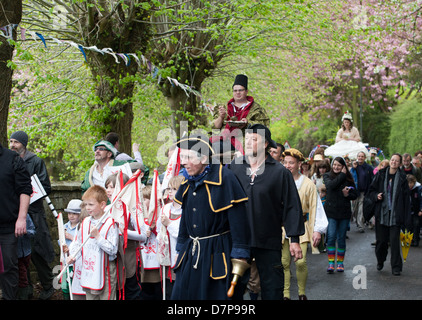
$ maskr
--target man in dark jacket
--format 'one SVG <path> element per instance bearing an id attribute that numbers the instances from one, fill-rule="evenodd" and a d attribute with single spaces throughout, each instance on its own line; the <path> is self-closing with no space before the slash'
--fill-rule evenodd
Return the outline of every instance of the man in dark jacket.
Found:
<path id="1" fill-rule="evenodd" d="M 249 230 L 245 207 L 247 198 L 239 182 L 231 171 L 219 163 L 209 164 L 210 155 L 214 152 L 207 137 L 195 136 L 189 136 L 178 141 L 181 163 L 184 167 L 183 175 L 185 177 L 175 196 L 174 201 L 182 206 L 182 212 L 176 250 L 179 256 L 174 269 L 177 278 L 172 291 L 172 299 L 181 300 L 220 300 L 228 298 L 227 293 L 230 288 L 232 264 L 229 258 L 240 259 L 245 261 L 250 258 L 249 241 Z M 244 295 L 242 291 L 239 297 L 235 291 L 234 298 L 238 299 Z"/>
<path id="2" fill-rule="evenodd" d="M 0 247 L 3 260 L 4 273 L 0 273 L 0 285 L 2 292 L 2 298 L 8 300 L 12 300 L 16 299 L 19 275 L 18 270 L 17 241 L 17 237 L 24 235 L 26 232 L 26 217 L 32 192 L 31 179 L 23 161 L 16 152 L 11 151 L 0 145 L 0 201 L 2 209 L 0 211 Z"/>
<path id="3" fill-rule="evenodd" d="M 36 232 L 32 242 L 32 250 L 31 259 L 36 268 L 43 290 L 40 294 L 40 299 L 44 300 L 50 298 L 54 291 L 52 283 L 53 276 L 50 264 L 54 259 L 55 254 L 51 239 L 50 233 L 46 218 L 42 198 L 30 204 L 28 212 L 36 228 Z M 17 152 L 24 161 L 30 176 L 37 175 L 47 195 L 51 192 L 51 186 L 47 170 L 45 164 L 42 159 L 37 156 L 33 153 L 27 150 L 28 136 L 24 131 L 16 131 L 11 135 L 9 143 L 10 149 Z"/>
<path id="4" fill-rule="evenodd" d="M 422 174 L 421 169 L 415 166 L 412 162 L 412 156 L 408 153 L 404 153 L 402 157 L 403 157 L 403 162 L 402 169 L 406 175 L 410 174 L 416 177 L 417 182 L 422 183 Z"/>
<path id="5" fill-rule="evenodd" d="M 375 252 L 377 259 L 377 270 L 382 270 L 387 257 L 389 248 L 390 248 L 390 261 L 393 275 L 400 275 L 403 265 L 401 254 L 400 230 L 404 229 L 411 230 L 410 191 L 406 177 L 403 171 L 399 168 L 402 162 L 402 156 L 396 153 L 391 156 L 389 166 L 378 171 L 369 189 L 368 196 L 372 201 L 376 203 L 374 212 L 376 221 L 375 225 L 376 243 Z"/>
<path id="6" fill-rule="evenodd" d="M 356 223 L 359 231 L 364 233 L 365 221 L 363 215 L 363 204 L 364 198 L 368 191 L 374 176 L 373 171 L 373 167 L 365 162 L 366 156 L 364 152 L 359 152 L 357 155 L 357 167 L 355 163 L 354 166 L 357 176 L 357 185 L 358 197 L 355 201 L 354 206 L 354 210 L 353 214 L 356 219 Z"/>
<path id="7" fill-rule="evenodd" d="M 273 300 L 283 299 L 284 276 L 281 264 L 282 234 L 282 225 L 285 229 L 287 237 L 291 237 L 290 252 L 295 261 L 302 258 L 302 253 L 299 243 L 299 236 L 305 233 L 301 202 L 291 172 L 269 155 L 268 149 L 277 147 L 275 143 L 271 138 L 271 134 L 268 128 L 260 124 L 255 124 L 246 130 L 245 141 L 245 157 L 235 158 L 229 167 L 236 175 L 244 189 L 249 200 L 246 206 L 247 210 L 247 215 L 251 229 L 251 254 L 255 259 L 260 279 L 262 299 Z"/>

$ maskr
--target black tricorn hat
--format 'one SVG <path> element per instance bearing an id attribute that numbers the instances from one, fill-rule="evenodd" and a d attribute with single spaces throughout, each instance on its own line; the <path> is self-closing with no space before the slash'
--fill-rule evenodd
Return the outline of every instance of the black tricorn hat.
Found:
<path id="1" fill-rule="evenodd" d="M 247 91 L 248 87 L 248 77 L 245 75 L 240 74 L 236 76 L 235 79 L 233 86 L 234 87 L 235 85 L 239 85 L 243 86 Z"/>
<path id="2" fill-rule="evenodd" d="M 214 154 L 216 154 L 215 153 L 211 145 L 208 137 L 201 135 L 191 135 L 187 136 L 183 136 L 178 142 L 177 140 L 177 145 L 180 149 L 184 149 L 193 150 L 197 152 L 202 155 L 204 155 L 208 157 Z"/>
<path id="3" fill-rule="evenodd" d="M 277 144 L 276 143 L 271 137 L 271 132 L 269 129 L 269 128 L 262 124 L 257 123 L 252 125 L 251 126 L 250 124 L 246 130 L 247 133 L 257 133 L 264 137 L 265 139 L 268 143 L 271 148 L 277 148 Z"/>

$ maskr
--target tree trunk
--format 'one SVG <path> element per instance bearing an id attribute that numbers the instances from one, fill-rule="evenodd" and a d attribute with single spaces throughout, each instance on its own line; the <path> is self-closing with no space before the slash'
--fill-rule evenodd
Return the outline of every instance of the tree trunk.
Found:
<path id="1" fill-rule="evenodd" d="M 172 113 L 173 128 L 177 133 L 179 129 L 181 121 L 186 121 L 188 124 L 188 128 L 189 132 L 201 126 L 206 126 L 208 125 L 207 121 L 208 111 L 200 108 L 200 98 L 191 92 L 186 92 L 178 86 L 174 86 L 167 81 L 161 83 L 160 89 L 166 98 L 169 106 L 173 112 Z M 197 91 L 200 92 L 203 81 L 207 78 L 216 67 L 218 62 L 221 58 L 214 57 L 213 63 L 208 62 L 205 57 L 194 59 L 190 58 L 186 59 L 184 55 L 179 55 L 178 60 L 179 64 L 175 74 L 170 75 L 183 84 L 187 84 Z M 194 76 L 185 70 L 195 70 Z M 184 134 L 180 131 L 180 135 Z"/>
<path id="2" fill-rule="evenodd" d="M 133 106 L 132 99 L 136 80 L 135 76 L 139 67 L 133 56 L 128 66 L 120 56 L 117 63 L 114 57 L 108 54 L 101 54 L 90 51 L 86 52 L 88 64 L 91 70 L 95 84 L 96 100 L 95 106 L 91 110 L 91 118 L 94 125 L 94 133 L 99 139 L 104 138 L 107 133 L 113 131 L 119 135 L 119 151 L 131 154 L 131 134 L 133 118 Z M 121 3 L 116 6 L 114 1 L 104 2 L 102 10 L 94 6 L 87 6 L 88 14 L 80 20 L 80 32 L 87 46 L 96 46 L 100 48 L 111 48 L 113 52 L 123 54 L 145 52 L 151 36 L 150 25 L 140 22 L 149 20 L 150 12 L 143 9 L 142 3 L 147 1 L 132 1 L 125 4 Z"/>
<path id="3" fill-rule="evenodd" d="M 0 142 L 3 146 L 7 146 L 7 129 L 10 100 L 10 96 L 12 87 L 12 83 L 13 69 L 6 64 L 12 60 L 14 47 L 9 44 L 8 40 L 4 37 L 0 36 Z M 0 27 L 8 26 L 11 24 L 20 24 L 22 17 L 22 0 L 1 0 L 0 15 Z M 16 41 L 16 32 L 13 28 L 12 36 Z"/>
<path id="4" fill-rule="evenodd" d="M 134 75 L 138 69 L 135 63 L 127 67 L 122 63 L 117 65 L 113 59 L 106 58 L 99 61 L 92 59 L 90 64 L 95 81 L 96 89 L 96 95 L 100 101 L 92 110 L 94 115 L 92 119 L 98 138 L 104 138 L 108 132 L 116 132 L 119 136 L 119 151 L 131 154 L 131 137 L 133 117 L 133 104 L 131 100 L 134 89 L 134 83 L 132 82 L 122 85 L 118 81 L 127 76 Z"/>
<path id="5" fill-rule="evenodd" d="M 166 98 L 169 106 L 172 111 L 172 125 L 174 130 L 181 136 L 184 132 L 179 132 L 180 128 L 182 122 L 187 122 L 188 127 L 189 131 L 199 126 L 205 124 L 202 118 L 198 113 L 198 102 L 196 96 L 191 93 L 188 97 L 185 92 L 181 88 L 175 87 L 170 88 L 170 95 L 167 95 Z"/>

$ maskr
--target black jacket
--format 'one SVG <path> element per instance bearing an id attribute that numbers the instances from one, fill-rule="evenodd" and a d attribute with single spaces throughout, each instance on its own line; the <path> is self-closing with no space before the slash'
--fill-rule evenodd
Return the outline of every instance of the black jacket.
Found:
<path id="1" fill-rule="evenodd" d="M 396 192 L 395 209 L 396 225 L 408 228 L 406 229 L 410 229 L 412 224 L 411 221 L 411 210 L 410 191 L 406 177 L 405 173 L 401 169 L 396 172 L 396 178 L 400 179 L 398 186 L 398 192 Z M 375 208 L 374 213 L 377 220 L 380 218 L 382 205 L 383 200 L 378 200 L 377 197 L 378 193 L 384 193 L 384 181 L 388 171 L 390 167 L 386 167 L 378 171 L 378 172 L 375 176 L 373 181 L 370 186 L 368 194 L 371 200 L 375 202 Z"/>
<path id="2" fill-rule="evenodd" d="M 30 204 L 28 211 L 36 228 L 36 232 L 33 241 L 33 249 L 42 256 L 45 260 L 49 262 L 53 261 L 55 254 L 52 242 L 49 228 L 47 223 L 45 210 L 44 209 L 44 199 L 40 199 Z M 37 175 L 47 195 L 51 193 L 51 185 L 46 166 L 43 160 L 30 151 L 26 151 L 23 158 L 28 171 L 31 176 L 35 174 Z M 48 214 L 52 214 L 51 210 Z"/>
<path id="3" fill-rule="evenodd" d="M 238 181 L 231 171 L 219 164 L 212 164 L 207 174 L 198 183 L 185 179 L 181 184 L 173 200 L 182 205 L 182 212 L 176 249 L 179 253 L 174 270 L 177 278 L 172 293 L 172 299 L 181 300 L 190 300 L 194 299 L 211 300 L 227 299 L 227 291 L 230 285 L 231 278 L 231 267 L 230 258 L 243 258 L 248 259 L 250 255 L 249 240 L 249 228 L 245 210 L 245 204 L 248 199 Z M 195 238 L 200 238 L 197 244 Z"/>
<path id="4" fill-rule="evenodd" d="M 358 165 L 356 169 L 357 179 L 357 186 L 358 192 L 362 192 L 365 194 L 367 194 L 370 185 L 372 181 L 374 176 L 373 172 L 374 168 L 365 162 L 361 165 Z"/>
<path id="5" fill-rule="evenodd" d="M 32 193 L 31 179 L 23 161 L 18 154 L 14 151 L 7 149 L 0 145 L 0 202 L 1 206 L 0 215 L 0 233 L 14 233 L 15 229 L 15 224 L 19 214 L 20 198 L 21 194 L 31 195 Z"/>
<path id="6" fill-rule="evenodd" d="M 358 197 L 358 193 L 355 186 L 353 182 L 348 182 L 346 178 L 346 173 L 340 172 L 337 176 L 333 177 L 331 172 L 324 173 L 323 180 L 327 190 L 326 202 L 324 207 L 326 214 L 328 218 L 339 219 L 350 219 L 352 214 L 351 209 L 351 205 L 350 200 L 354 200 Z M 348 186 L 354 188 L 349 190 L 349 195 L 345 198 L 342 191 L 345 186 Z"/>
<path id="7" fill-rule="evenodd" d="M 268 155 L 265 162 L 264 170 L 259 170 L 252 185 L 247 171 L 250 170 L 250 166 L 247 162 L 245 157 L 235 159 L 230 165 L 230 169 L 235 173 L 246 193 L 248 197 L 247 210 L 247 214 L 251 228 L 251 247 L 255 247 L 267 249 L 280 250 L 282 245 L 282 226 L 284 226 L 287 236 L 292 238 L 293 242 L 299 242 L 299 236 L 304 234 L 305 230 L 304 225 L 302 208 L 298 192 L 293 178 L 290 171 L 278 162 Z"/>

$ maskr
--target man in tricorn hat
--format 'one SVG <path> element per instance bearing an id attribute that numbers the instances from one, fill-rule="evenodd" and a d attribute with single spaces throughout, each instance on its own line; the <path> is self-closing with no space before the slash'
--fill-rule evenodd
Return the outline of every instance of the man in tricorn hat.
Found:
<path id="1" fill-rule="evenodd" d="M 236 136 L 236 133 L 232 133 L 236 129 L 242 130 L 239 134 L 244 132 L 248 124 L 251 125 L 258 123 L 269 126 L 270 122 L 269 118 L 264 108 L 263 108 L 256 102 L 252 96 L 248 96 L 248 76 L 240 74 L 235 77 L 234 83 L 232 87 L 233 91 L 233 98 L 228 101 L 227 106 L 219 106 L 214 109 L 213 121 L 212 125 L 213 129 L 223 129 L 222 136 L 224 138 L 229 135 Z M 242 145 L 238 143 L 232 138 L 233 149 L 239 150 Z"/>
<path id="2" fill-rule="evenodd" d="M 240 184 L 232 172 L 223 165 L 210 163 L 211 156 L 214 152 L 209 142 L 209 137 L 195 135 L 179 139 L 177 145 L 180 149 L 180 158 L 185 170 L 183 174 L 185 178 L 179 188 L 174 200 L 182 206 L 182 213 L 176 249 L 179 255 L 174 268 L 176 275 L 176 279 L 172 293 L 172 299 L 181 300 L 214 300 L 227 299 L 227 293 L 232 279 L 231 272 L 231 258 L 247 260 L 250 254 L 249 249 L 249 228 L 246 216 L 245 202 L 247 198 Z M 242 292 L 235 293 L 234 297 L 242 297 Z"/>
<path id="3" fill-rule="evenodd" d="M 302 258 L 302 253 L 299 243 L 299 236 L 305 232 L 301 202 L 291 172 L 269 155 L 269 148 L 276 148 L 276 144 L 271 138 L 271 132 L 267 127 L 261 124 L 255 124 L 246 130 L 245 139 L 245 156 L 234 159 L 230 166 L 243 187 L 249 200 L 246 206 L 247 217 L 251 228 L 251 257 L 255 259 L 261 286 L 261 296 L 263 300 L 283 300 L 283 292 L 284 276 L 281 264 L 282 234 L 282 225 L 285 229 L 286 234 L 290 239 L 290 252 L 295 261 Z"/>

